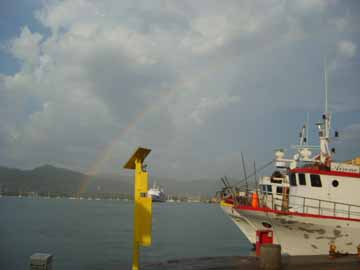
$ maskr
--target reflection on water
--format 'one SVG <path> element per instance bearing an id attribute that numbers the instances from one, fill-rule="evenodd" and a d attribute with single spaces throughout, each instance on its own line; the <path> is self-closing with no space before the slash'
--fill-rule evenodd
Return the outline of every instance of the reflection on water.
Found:
<path id="1" fill-rule="evenodd" d="M 132 203 L 119 201 L 99 201 L 56 199 L 40 199 L 1 197 L 0 202 L 0 268 L 9 270 L 28 269 L 29 258 L 32 253 L 39 252 L 53 253 L 54 257 L 54 270 L 74 269 L 78 270 L 101 269 L 130 269 L 132 250 L 132 228 L 133 210 Z M 141 258 L 143 262 L 156 261 L 162 261 L 170 259 L 190 257 L 237 255 L 248 255 L 250 246 L 244 237 L 225 215 L 217 205 L 174 203 L 153 204 L 153 239 L 151 248 L 141 248 Z"/>

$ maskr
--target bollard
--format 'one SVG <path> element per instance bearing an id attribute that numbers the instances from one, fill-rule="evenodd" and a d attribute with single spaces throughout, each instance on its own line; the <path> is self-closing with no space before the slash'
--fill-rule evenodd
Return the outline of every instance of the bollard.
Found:
<path id="1" fill-rule="evenodd" d="M 260 269 L 267 270 L 280 270 L 281 268 L 281 246 L 277 244 L 265 244 L 260 247 L 260 252 L 259 263 Z"/>
<path id="2" fill-rule="evenodd" d="M 36 253 L 30 256 L 30 270 L 52 270 L 52 261 L 53 257 L 51 254 L 41 253 Z"/>

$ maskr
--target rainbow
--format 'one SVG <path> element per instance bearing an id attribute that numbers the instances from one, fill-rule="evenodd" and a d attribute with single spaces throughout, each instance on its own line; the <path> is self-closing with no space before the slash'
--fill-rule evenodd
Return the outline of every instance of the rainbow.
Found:
<path id="1" fill-rule="evenodd" d="M 105 162 L 111 157 L 111 152 L 114 147 L 120 140 L 122 138 L 132 130 L 140 121 L 146 117 L 146 115 L 150 113 L 160 107 L 158 104 L 165 103 L 167 99 L 174 95 L 177 91 L 174 89 L 168 89 L 159 94 L 160 98 L 159 101 L 152 104 L 146 107 L 143 111 L 139 112 L 129 124 L 119 132 L 120 135 L 113 139 L 103 151 L 101 151 L 90 168 L 86 173 L 87 176 L 83 181 L 80 186 L 79 190 L 80 194 L 84 192 L 89 182 L 91 176 L 96 174 L 101 166 Z M 206 72 L 200 71 L 196 74 L 197 80 L 206 78 L 207 79 L 211 78 L 211 74 L 214 72 L 217 72 L 218 66 L 213 66 Z M 184 83 L 185 86 L 188 82 L 180 78 L 179 81 Z M 222 59 L 217 62 L 220 64 L 220 61 L 226 61 L 226 59 Z"/>
<path id="2" fill-rule="evenodd" d="M 99 169 L 103 164 L 111 158 L 112 151 L 117 143 L 132 130 L 136 127 L 137 124 L 149 114 L 153 111 L 159 108 L 158 104 L 162 102 L 166 99 L 172 96 L 176 91 L 174 90 L 168 90 L 161 93 L 161 99 L 157 102 L 148 106 L 142 111 L 140 111 L 128 125 L 119 132 L 120 135 L 115 137 L 105 148 L 105 149 L 98 154 L 96 159 L 90 167 L 86 172 L 86 177 L 81 183 L 79 189 L 79 193 L 84 193 L 89 182 L 91 176 L 96 175 Z"/>

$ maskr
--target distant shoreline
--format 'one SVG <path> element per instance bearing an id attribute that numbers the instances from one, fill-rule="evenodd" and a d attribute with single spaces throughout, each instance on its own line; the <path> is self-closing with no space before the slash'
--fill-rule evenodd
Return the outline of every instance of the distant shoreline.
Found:
<path id="1" fill-rule="evenodd" d="M 110 193 L 96 194 L 95 193 L 89 194 L 90 193 L 82 194 L 58 194 L 54 193 L 48 194 L 38 194 L 33 192 L 25 193 L 20 193 L 12 192 L 10 193 L 4 193 L 0 194 L 0 199 L 3 197 L 26 198 L 30 198 L 53 199 L 58 199 L 81 200 L 100 200 L 123 201 L 133 201 L 133 198 L 127 194 L 114 194 Z M 187 197 L 182 197 L 179 199 L 174 199 L 168 200 L 165 202 L 172 203 L 207 203 L 209 204 L 214 203 L 218 203 L 213 199 L 199 199 Z"/>

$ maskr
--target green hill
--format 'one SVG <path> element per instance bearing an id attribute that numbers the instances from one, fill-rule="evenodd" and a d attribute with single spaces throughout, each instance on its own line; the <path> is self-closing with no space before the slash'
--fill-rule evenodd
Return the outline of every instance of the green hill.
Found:
<path id="1" fill-rule="evenodd" d="M 85 180 L 87 176 L 78 172 L 72 171 L 67 169 L 59 168 L 49 165 L 44 165 L 31 170 L 23 170 L 11 168 L 0 167 L 0 184 L 3 191 L 10 192 L 67 192 L 76 192 L 80 187 L 81 183 Z"/>
<path id="2" fill-rule="evenodd" d="M 78 193 L 80 190 L 85 193 L 112 193 L 133 194 L 133 180 L 131 176 L 113 175 L 105 175 L 89 176 L 85 174 L 71 170 L 50 165 L 44 165 L 30 170 L 22 170 L 14 168 L 0 167 L 0 188 L 3 192 L 12 193 L 34 192 L 39 193 Z M 210 197 L 214 195 L 216 191 L 220 190 L 222 186 L 221 182 L 218 180 L 205 179 L 188 181 L 184 180 L 162 179 L 150 175 L 150 188 L 154 180 L 164 188 L 166 194 L 174 196 L 205 196 Z"/>

